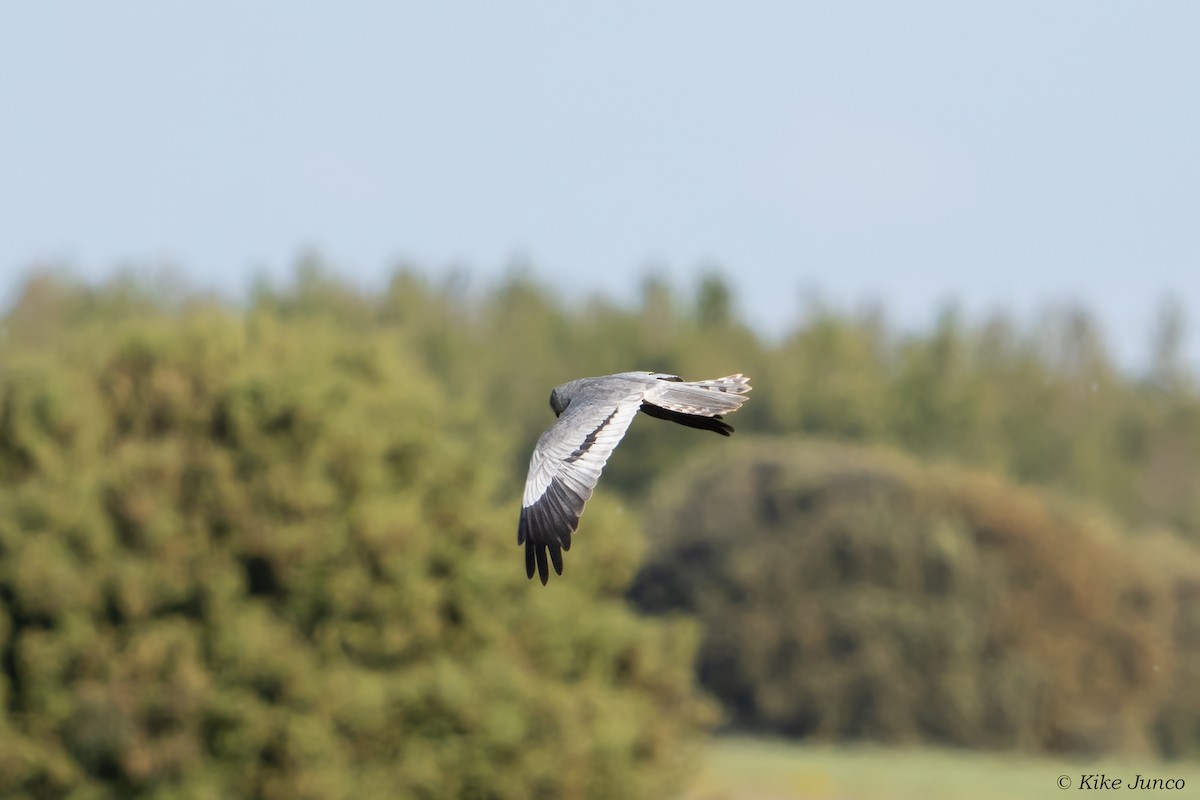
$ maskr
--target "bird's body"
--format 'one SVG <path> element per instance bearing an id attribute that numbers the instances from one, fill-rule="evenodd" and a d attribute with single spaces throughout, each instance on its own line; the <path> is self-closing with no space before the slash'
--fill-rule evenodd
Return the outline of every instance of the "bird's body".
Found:
<path id="1" fill-rule="evenodd" d="M 709 380 L 689 382 L 677 376 L 651 372 L 630 372 L 580 379 L 557 386 L 550 395 L 550 404 L 559 420 L 540 436 L 533 453 L 524 492 L 518 531 L 518 545 L 524 545 L 528 578 L 536 571 L 544 585 L 548 579 L 550 564 L 562 574 L 562 551 L 569 550 L 581 514 L 612 451 L 624 435 L 637 412 L 727 436 L 734 430 L 721 417 L 736 410 L 746 401 L 745 393 L 751 390 L 748 379 L 740 374 Z"/>

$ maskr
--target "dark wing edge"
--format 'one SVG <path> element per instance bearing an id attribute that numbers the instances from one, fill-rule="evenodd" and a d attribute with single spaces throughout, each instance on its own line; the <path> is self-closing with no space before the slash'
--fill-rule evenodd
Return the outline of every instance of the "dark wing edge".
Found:
<path id="1" fill-rule="evenodd" d="M 524 544 L 527 577 L 532 579 L 536 570 L 543 585 L 548 582 L 549 572 L 548 558 L 558 576 L 562 574 L 562 552 L 570 549 L 572 534 L 577 528 L 586 500 L 555 477 L 551 481 L 543 495 L 530 506 L 522 508 L 518 528 L 518 544 Z"/>
<path id="2" fill-rule="evenodd" d="M 650 416 L 659 419 L 670 421 L 687 427 L 714 432 L 728 437 L 736 430 L 728 423 L 724 421 L 721 415 L 707 416 L 688 414 L 660 407 L 648 402 L 643 402 L 640 410 Z"/>

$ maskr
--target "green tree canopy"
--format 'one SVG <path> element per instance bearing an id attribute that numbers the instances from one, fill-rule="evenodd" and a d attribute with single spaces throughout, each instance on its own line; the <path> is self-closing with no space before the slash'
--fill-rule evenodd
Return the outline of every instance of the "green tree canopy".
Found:
<path id="1" fill-rule="evenodd" d="M 81 798 L 658 797 L 674 786 L 709 711 L 692 689 L 692 628 L 636 618 L 621 598 L 641 552 L 636 532 L 602 499 L 589 511 L 588 556 L 572 561 L 570 577 L 546 589 L 527 583 L 515 539 L 516 504 L 496 504 L 499 445 L 457 425 L 456 399 L 427 371 L 409 339 L 374 324 L 348 325 L 319 299 L 309 308 L 268 303 L 246 315 L 207 305 L 170 313 L 143 308 L 122 319 L 87 312 L 27 340 L 21 327 L 5 347 L 0 404 L 0 796 L 37 798 Z M 59 299 L 79 309 L 79 296 Z"/>

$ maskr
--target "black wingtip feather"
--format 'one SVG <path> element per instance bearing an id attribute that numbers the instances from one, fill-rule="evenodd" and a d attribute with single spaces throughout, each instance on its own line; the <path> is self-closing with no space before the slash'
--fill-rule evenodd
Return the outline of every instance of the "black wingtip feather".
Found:
<path id="1" fill-rule="evenodd" d="M 562 552 L 570 549 L 572 542 L 572 533 L 577 527 L 585 502 L 577 493 L 555 477 L 550 483 L 541 497 L 530 506 L 522 508 L 518 529 L 518 543 L 526 546 L 526 574 L 531 580 L 536 571 L 543 584 L 548 582 L 549 566 L 553 565 L 555 573 L 561 576 L 563 569 Z"/>

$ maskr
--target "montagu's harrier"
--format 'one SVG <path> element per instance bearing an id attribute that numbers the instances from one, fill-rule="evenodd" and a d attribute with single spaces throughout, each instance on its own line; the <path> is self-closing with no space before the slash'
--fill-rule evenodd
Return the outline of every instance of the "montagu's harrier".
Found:
<path id="1" fill-rule="evenodd" d="M 541 435 L 534 449 L 525 487 L 518 529 L 518 545 L 524 544 L 527 576 L 532 579 L 535 569 L 544 585 L 549 577 L 547 553 L 556 573 L 562 575 L 562 551 L 570 549 L 571 536 L 611 454 L 639 410 L 657 418 L 727 436 L 734 430 L 721 416 L 736 410 L 744 403 L 751 388 L 749 379 L 740 374 L 710 380 L 686 381 L 677 376 L 652 372 L 630 372 L 580 379 L 555 387 L 550 396 L 550 405 L 559 420 Z"/>

